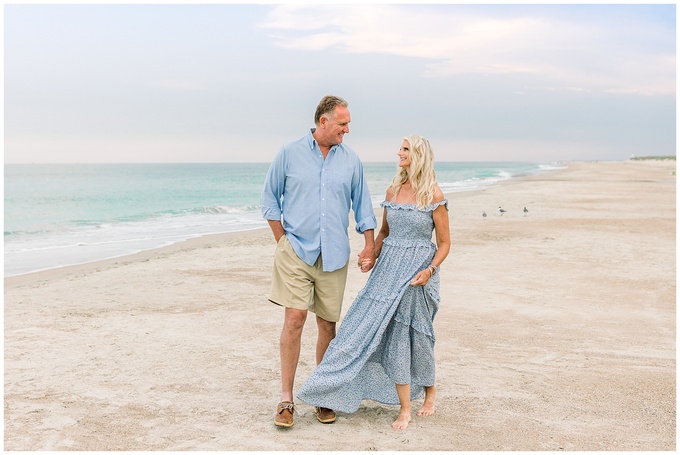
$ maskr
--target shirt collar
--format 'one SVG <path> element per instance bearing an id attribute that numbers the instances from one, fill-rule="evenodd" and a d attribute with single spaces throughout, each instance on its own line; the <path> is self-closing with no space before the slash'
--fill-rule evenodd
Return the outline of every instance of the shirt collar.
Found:
<path id="1" fill-rule="evenodd" d="M 317 128 L 310 128 L 307 135 L 307 139 L 310 150 L 314 150 L 315 146 L 318 146 L 317 142 L 313 135 L 313 134 L 316 129 Z M 335 144 L 337 145 L 334 145 L 330 148 L 329 153 L 333 152 L 337 149 L 340 144 Z"/>
<path id="2" fill-rule="evenodd" d="M 307 135 L 307 139 L 310 150 L 313 150 L 314 148 L 317 144 L 313 134 L 316 129 L 317 128 L 310 128 Z"/>

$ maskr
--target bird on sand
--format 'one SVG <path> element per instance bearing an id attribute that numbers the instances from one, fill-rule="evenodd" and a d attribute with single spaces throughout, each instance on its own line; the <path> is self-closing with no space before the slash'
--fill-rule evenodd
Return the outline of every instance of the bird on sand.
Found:
<path id="1" fill-rule="evenodd" d="M 482 217 L 486 218 L 487 216 L 486 212 L 484 210 L 482 213 Z"/>
<path id="2" fill-rule="evenodd" d="M 506 214 L 506 210 L 499 206 L 499 211 L 502 216 L 505 212 Z"/>
<path id="3" fill-rule="evenodd" d="M 529 212 L 527 208 L 525 207 L 524 206 L 523 212 L 526 214 Z"/>

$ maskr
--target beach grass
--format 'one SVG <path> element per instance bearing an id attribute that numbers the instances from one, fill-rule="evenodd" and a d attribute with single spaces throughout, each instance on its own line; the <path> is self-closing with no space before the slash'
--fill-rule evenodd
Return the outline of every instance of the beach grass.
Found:
<path id="1" fill-rule="evenodd" d="M 676 161 L 676 156 L 672 155 L 669 155 L 665 156 L 649 156 L 631 157 L 630 160 L 636 161 L 651 160 L 660 161 L 664 161 L 669 160 Z"/>

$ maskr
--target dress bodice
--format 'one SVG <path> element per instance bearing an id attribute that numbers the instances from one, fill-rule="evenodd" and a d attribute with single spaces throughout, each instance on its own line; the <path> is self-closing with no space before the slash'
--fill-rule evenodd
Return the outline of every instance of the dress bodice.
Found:
<path id="1" fill-rule="evenodd" d="M 422 209 L 418 209 L 416 204 L 402 204 L 386 201 L 381 202 L 381 206 L 387 210 L 387 219 L 389 226 L 389 234 L 388 238 L 392 241 L 424 241 L 431 242 L 434 223 L 432 213 L 435 209 L 441 205 L 445 205 L 448 211 L 448 201 L 444 200 L 439 202 L 427 205 Z"/>

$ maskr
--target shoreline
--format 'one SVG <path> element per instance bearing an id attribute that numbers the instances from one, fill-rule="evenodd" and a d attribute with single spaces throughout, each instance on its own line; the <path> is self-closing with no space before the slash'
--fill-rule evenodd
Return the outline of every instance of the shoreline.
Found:
<path id="1" fill-rule="evenodd" d="M 675 451 L 676 447 L 676 191 L 675 163 L 622 162 L 571 162 L 567 169 L 511 180 L 476 191 L 448 193 L 452 249 L 441 269 L 440 307 L 434 321 L 437 399 L 435 416 L 414 418 L 404 433 L 390 428 L 399 407 L 365 401 L 355 414 L 339 413 L 334 425 L 318 424 L 311 406 L 298 401 L 294 428 L 282 431 L 273 425 L 274 410 L 279 399 L 279 340 L 283 311 L 268 301 L 275 245 L 269 229 L 213 235 L 102 263 L 6 279 L 4 292 L 5 352 L 4 450 L 66 451 L 182 451 L 186 450 L 305 451 L 347 450 L 352 451 Z M 316 321 L 310 314 L 305 325 L 295 386 L 297 391 L 315 366 Z M 369 276 L 350 266 L 343 304 L 343 317 Z M 363 236 L 350 232 L 351 263 L 363 246 Z"/>
<path id="2" fill-rule="evenodd" d="M 4 278 L 8 278 L 73 266 L 82 266 L 89 263 L 124 257 L 193 239 L 204 235 L 236 233 L 268 227 L 257 209 L 253 210 L 258 203 L 251 199 L 240 206 L 232 206 L 232 197 L 223 197 L 224 204 L 216 203 L 216 216 L 207 215 L 201 220 L 192 218 L 197 214 L 182 215 L 162 222 L 152 216 L 141 219 L 130 224 L 113 222 L 101 224 L 95 222 L 92 226 L 81 231 L 77 238 L 67 228 L 49 233 L 43 238 L 39 235 L 31 239 L 32 235 L 22 233 L 22 227 L 11 222 L 6 238 Z M 505 179 L 544 172 L 559 167 L 559 163 L 492 163 L 490 175 L 485 170 L 488 164 L 481 163 L 443 163 L 440 178 L 444 179 L 443 188 L 453 192 L 479 189 Z M 366 171 L 371 175 L 372 191 L 382 192 L 385 178 L 385 165 L 392 169 L 395 163 L 375 163 L 379 166 Z M 248 194 L 262 190 L 259 183 L 255 189 L 250 180 Z M 11 203 L 8 209 L 13 214 L 17 208 Z M 373 197 L 374 208 L 378 208 L 379 202 Z M 34 230 L 26 225 L 26 232 Z M 241 216 L 232 215 L 232 209 Z M 257 163 L 267 167 L 269 163 Z"/>
<path id="3" fill-rule="evenodd" d="M 142 262 L 170 255 L 180 251 L 185 251 L 211 247 L 212 244 L 223 243 L 232 239 L 255 237 L 261 236 L 264 232 L 269 232 L 269 228 L 257 228 L 247 230 L 210 234 L 206 234 L 193 238 L 179 241 L 172 244 L 110 258 L 63 266 L 5 277 L 4 281 L 5 287 L 12 287 L 40 281 L 46 281 L 63 278 L 73 275 L 80 275 L 95 271 L 99 271 L 136 262 Z"/>
<path id="4" fill-rule="evenodd" d="M 134 262 L 145 261 L 179 251 L 184 250 L 204 248 L 214 243 L 220 243 L 235 238 L 257 236 L 270 232 L 268 227 L 201 235 L 197 237 L 183 240 L 167 245 L 152 248 L 133 253 L 76 264 L 59 266 L 46 269 L 23 273 L 4 277 L 4 286 L 8 287 L 18 286 L 28 283 L 56 279 L 72 275 L 84 274 L 92 271 L 96 271 Z M 548 173 L 550 174 L 566 170 L 570 162 L 559 162 L 564 168 L 553 169 L 541 172 L 517 176 L 506 180 L 502 180 L 489 186 L 447 193 L 444 195 L 449 198 L 465 193 L 476 193 L 492 187 L 508 184 Z M 378 223 L 380 223 L 383 210 L 377 205 L 374 209 Z M 350 219 L 349 236 L 353 235 L 352 220 Z"/>

